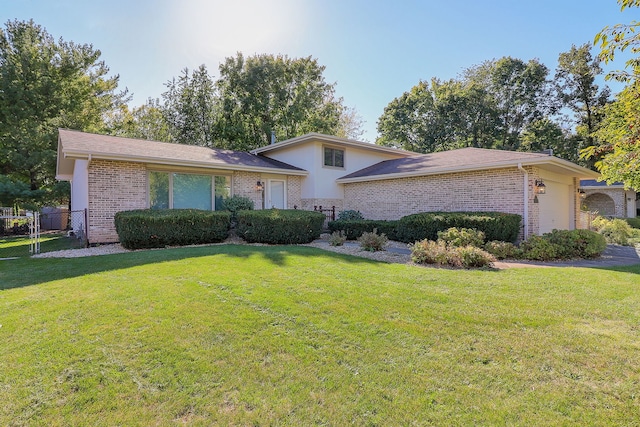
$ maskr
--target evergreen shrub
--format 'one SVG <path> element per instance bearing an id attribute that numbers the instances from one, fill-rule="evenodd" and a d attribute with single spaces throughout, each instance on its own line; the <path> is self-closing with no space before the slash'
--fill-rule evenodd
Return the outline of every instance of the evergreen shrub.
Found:
<path id="1" fill-rule="evenodd" d="M 251 243 L 283 244 L 301 244 L 308 243 L 320 237 L 325 218 L 325 214 L 318 212 L 295 210 L 283 210 L 275 209 L 248 211 L 250 210 L 237 211 L 237 225 L 236 232 L 238 236 Z"/>
<path id="2" fill-rule="evenodd" d="M 193 209 L 162 209 L 156 210 L 146 209 L 140 210 L 123 211 L 116 213 L 114 220 L 117 233 L 122 246 L 128 249 L 155 248 L 169 246 L 177 246 L 221 242 L 228 237 L 230 225 L 230 213 L 222 211 L 208 211 Z"/>

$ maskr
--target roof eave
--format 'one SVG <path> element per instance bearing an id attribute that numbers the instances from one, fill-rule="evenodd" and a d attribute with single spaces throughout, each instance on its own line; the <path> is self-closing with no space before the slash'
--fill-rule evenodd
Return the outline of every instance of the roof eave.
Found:
<path id="1" fill-rule="evenodd" d="M 523 166 L 538 166 L 551 163 L 569 170 L 574 173 L 580 178 L 598 178 L 599 174 L 576 165 L 570 162 L 554 157 L 547 157 L 538 159 L 531 159 L 524 161 L 518 161 L 498 162 L 482 165 L 474 165 L 452 168 L 443 167 L 439 168 L 435 168 L 428 171 L 414 171 L 399 173 L 373 175 L 360 177 L 346 178 L 338 178 L 335 182 L 342 183 L 351 183 L 400 178 L 406 178 L 420 176 L 427 176 L 461 172 L 467 172 L 480 170 L 499 169 L 511 167 L 517 167 L 519 164 Z"/>
<path id="2" fill-rule="evenodd" d="M 112 154 L 82 151 L 71 151 L 67 150 L 63 152 L 65 158 L 75 159 L 79 159 L 106 160 L 153 164 L 183 167 L 193 167 L 197 168 L 246 171 L 253 172 L 276 173 L 291 175 L 304 176 L 308 175 L 308 171 L 304 170 L 295 170 L 272 167 L 274 168 L 217 163 L 175 160 L 146 156 L 124 155 L 116 155 Z"/>

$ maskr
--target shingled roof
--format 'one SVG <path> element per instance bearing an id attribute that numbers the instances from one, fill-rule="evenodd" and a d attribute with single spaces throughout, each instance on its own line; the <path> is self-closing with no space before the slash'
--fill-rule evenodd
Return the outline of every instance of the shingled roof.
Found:
<path id="1" fill-rule="evenodd" d="M 94 134 L 64 129 L 59 129 L 58 158 L 58 176 L 71 175 L 73 168 L 73 159 L 96 159 L 117 160 L 133 162 L 230 170 L 239 170 L 263 172 L 282 173 L 293 175 L 305 175 L 309 172 L 302 169 L 273 159 L 244 152 L 146 140 Z"/>
<path id="2" fill-rule="evenodd" d="M 546 154 L 474 148 L 463 148 L 448 151 L 426 154 L 418 156 L 383 161 L 340 178 L 336 181 L 342 183 L 415 176 L 431 175 L 466 171 L 481 170 L 530 165 L 538 165 L 557 172 L 570 171 L 579 176 L 586 177 L 598 177 L 597 173 L 581 167 L 565 160 Z"/>

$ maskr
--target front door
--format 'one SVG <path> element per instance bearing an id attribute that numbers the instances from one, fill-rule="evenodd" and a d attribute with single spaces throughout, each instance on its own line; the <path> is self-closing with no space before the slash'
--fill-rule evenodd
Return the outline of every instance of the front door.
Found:
<path id="1" fill-rule="evenodd" d="M 272 208 L 285 209 L 286 205 L 285 180 L 275 180 L 271 179 L 268 181 L 267 202 L 265 208 Z"/>

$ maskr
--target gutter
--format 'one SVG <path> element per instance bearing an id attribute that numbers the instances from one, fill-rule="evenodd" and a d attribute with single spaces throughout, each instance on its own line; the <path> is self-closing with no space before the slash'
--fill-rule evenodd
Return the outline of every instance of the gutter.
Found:
<path id="1" fill-rule="evenodd" d="M 522 163 L 518 163 L 517 167 L 523 174 L 523 193 L 524 197 L 523 204 L 524 208 L 523 209 L 523 221 L 524 225 L 523 236 L 526 241 L 529 234 L 529 218 L 528 195 L 528 172 L 522 167 Z"/>

